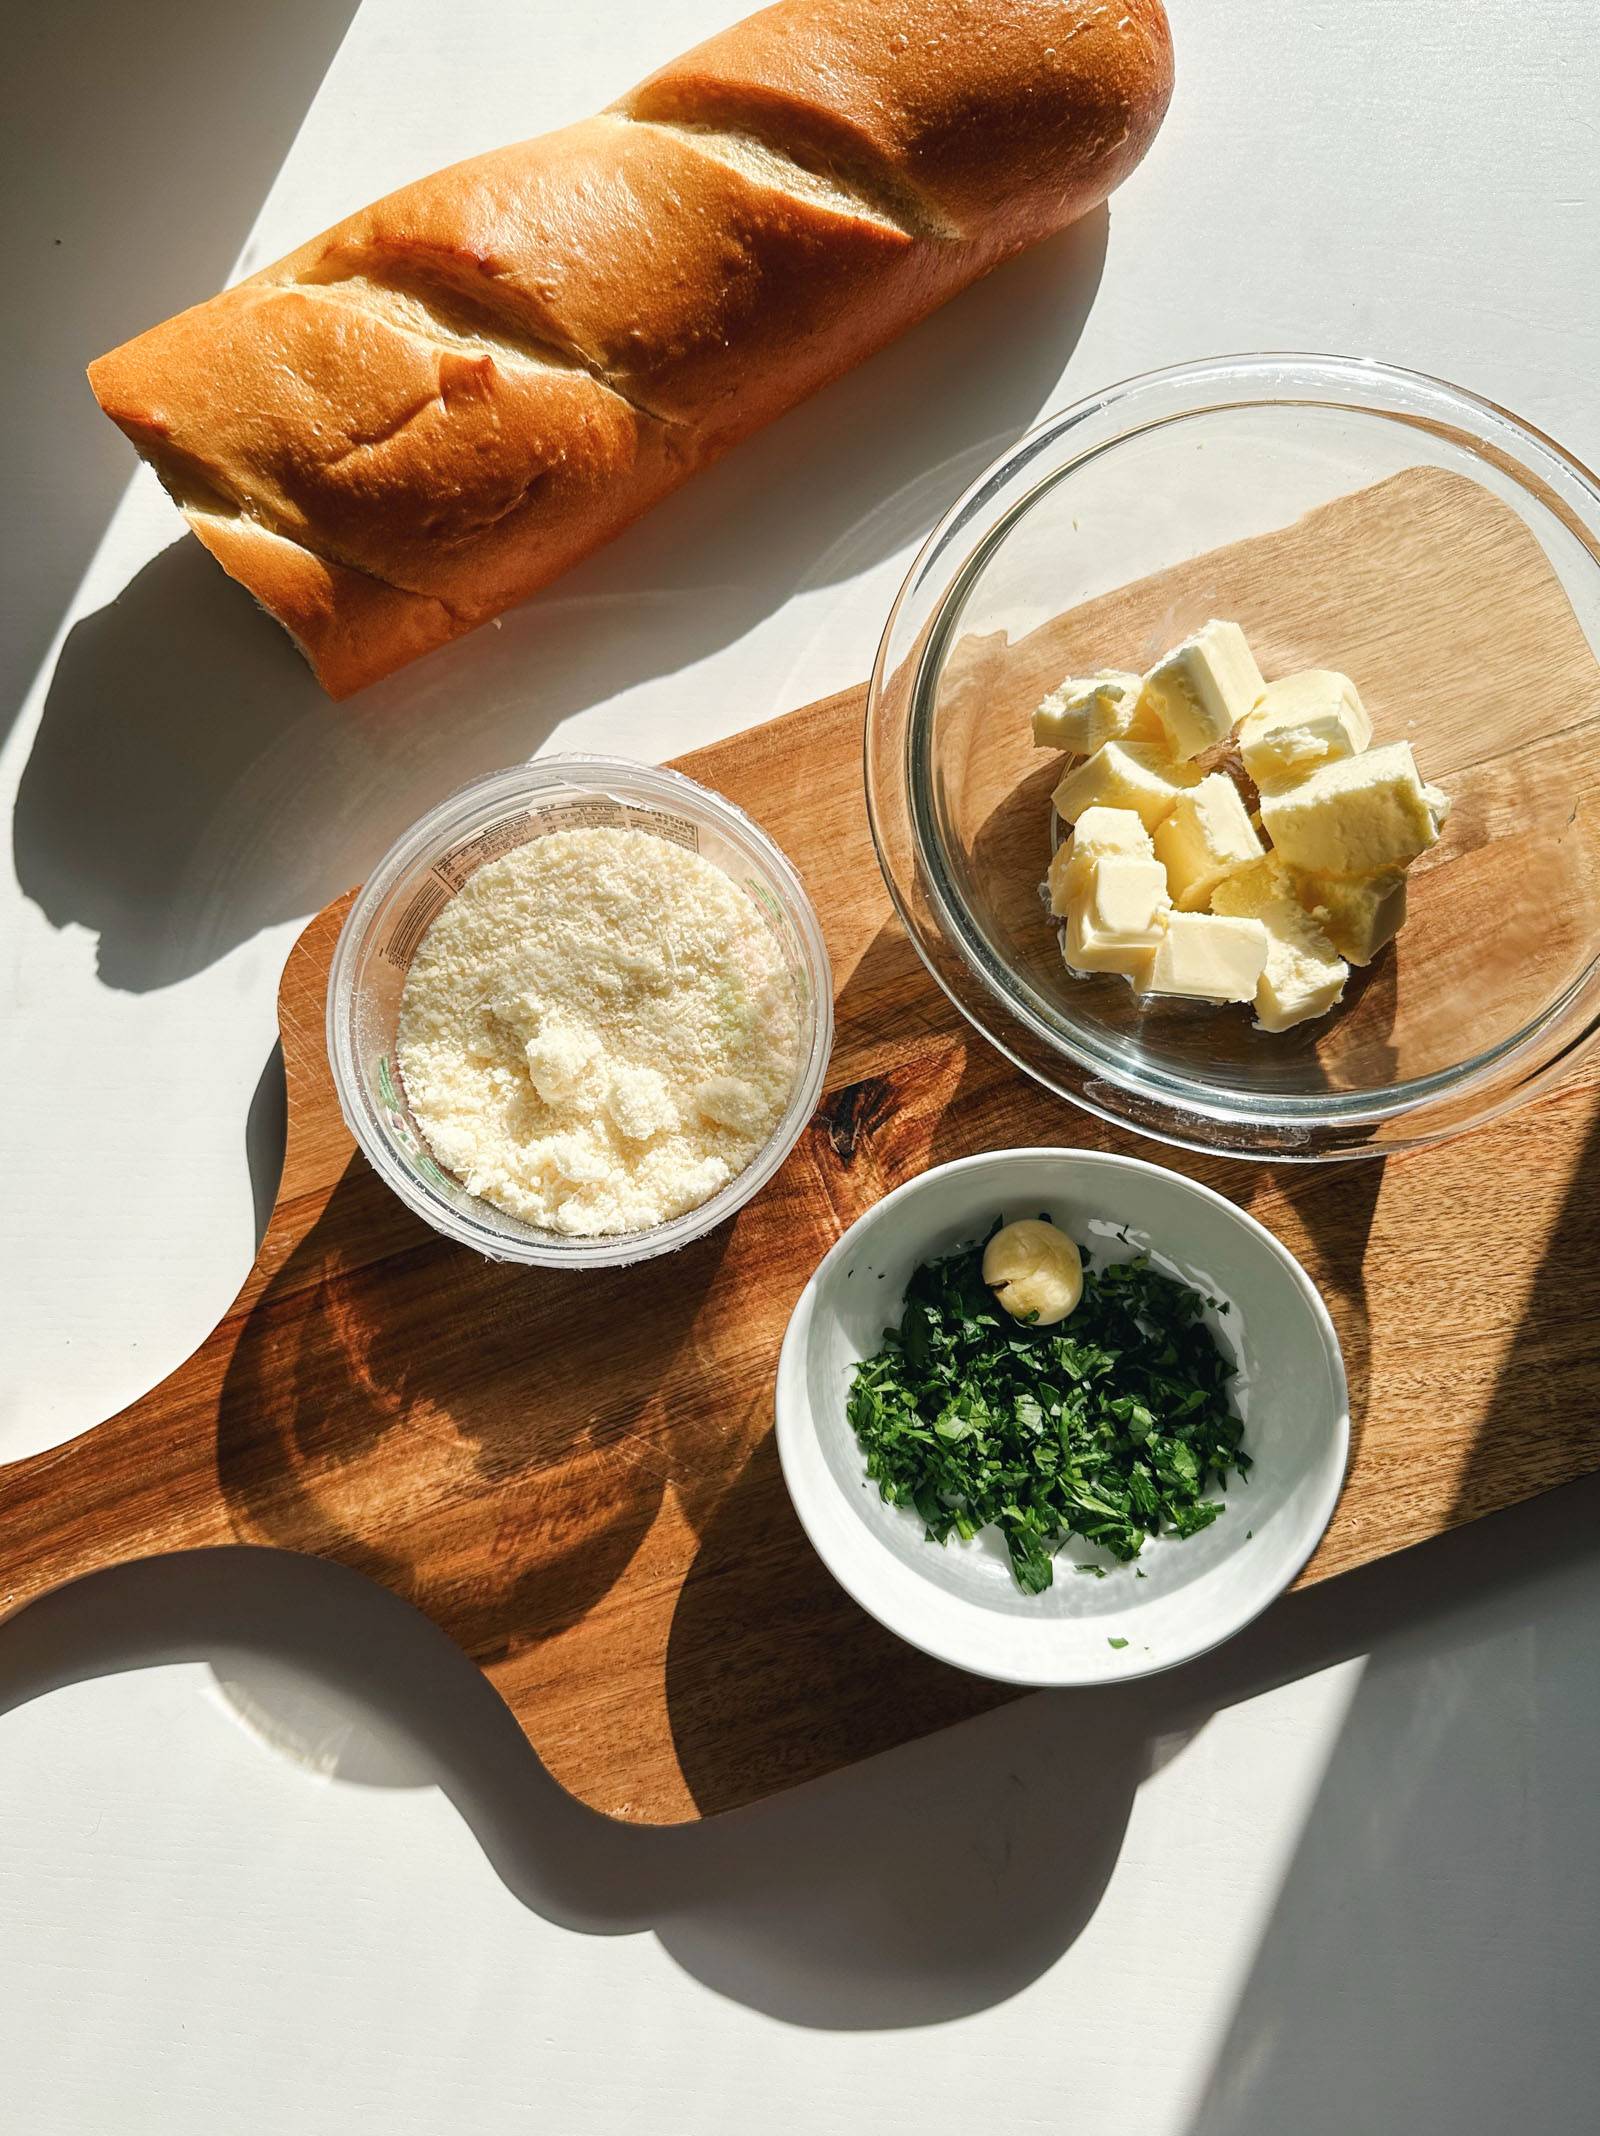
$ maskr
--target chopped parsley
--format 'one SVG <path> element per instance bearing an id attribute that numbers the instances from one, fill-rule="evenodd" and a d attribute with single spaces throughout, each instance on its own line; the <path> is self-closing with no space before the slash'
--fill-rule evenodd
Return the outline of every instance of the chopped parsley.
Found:
<path id="1" fill-rule="evenodd" d="M 990 1523 L 999 1526 L 1019 1588 L 1033 1594 L 1052 1586 L 1054 1553 L 1072 1535 L 1130 1562 L 1151 1535 L 1192 1536 L 1225 1510 L 1206 1490 L 1251 1467 L 1228 1391 L 1233 1371 L 1205 1322 L 1206 1296 L 1153 1268 L 1146 1257 L 1085 1270 L 1082 1301 L 1064 1321 L 1042 1327 L 1011 1319 L 981 1277 L 984 1241 L 919 1266 L 909 1285 L 899 1327 L 886 1330 L 882 1349 L 855 1367 L 846 1411 L 883 1499 L 916 1509 L 931 1542 L 971 1536 Z"/>

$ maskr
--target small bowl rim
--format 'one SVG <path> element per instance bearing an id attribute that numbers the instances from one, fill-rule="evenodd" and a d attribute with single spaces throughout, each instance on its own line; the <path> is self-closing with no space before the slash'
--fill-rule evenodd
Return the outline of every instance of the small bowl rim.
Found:
<path id="1" fill-rule="evenodd" d="M 1251 1626 L 1292 1587 L 1326 1535 L 1349 1475 L 1352 1450 L 1349 1386 L 1342 1348 L 1324 1297 L 1302 1263 L 1266 1225 L 1217 1190 L 1175 1168 L 1119 1152 L 1050 1145 L 1025 1145 L 973 1154 L 934 1166 L 906 1181 L 863 1211 L 822 1257 L 793 1308 L 781 1346 L 775 1388 L 775 1433 L 786 1489 L 803 1530 L 827 1571 L 868 1615 L 916 1650 L 972 1675 L 1026 1689 L 1082 1688 L 1160 1675 L 1204 1656 Z M 1223 1628 L 1153 1657 L 1139 1656 L 1131 1645 L 1093 1670 L 1069 1666 L 1050 1673 L 980 1662 L 923 1633 L 917 1621 L 878 1594 L 862 1591 L 846 1552 L 837 1546 L 822 1508 L 833 1485 L 815 1485 L 804 1453 L 808 1443 L 820 1447 L 820 1427 L 806 1393 L 805 1354 L 823 1284 L 865 1227 L 893 1205 L 914 1199 L 938 1179 L 1020 1160 L 1151 1175 L 1173 1190 L 1190 1194 L 1238 1227 L 1287 1274 L 1309 1311 L 1329 1374 L 1335 1459 L 1329 1479 L 1307 1518 L 1308 1539 L 1263 1598 Z"/>
<path id="2" fill-rule="evenodd" d="M 325 1013 L 326 1048 L 334 1087 L 345 1123 L 368 1162 L 402 1202 L 439 1234 L 488 1258 L 525 1265 L 573 1269 L 625 1266 L 677 1250 L 715 1229 L 763 1190 L 797 1145 L 819 1101 L 835 1034 L 832 969 L 818 916 L 798 870 L 774 840 L 738 804 L 680 771 L 611 753 L 574 751 L 548 753 L 466 781 L 409 824 L 369 871 L 342 922 L 330 964 Z M 811 994 L 810 1026 L 784 1115 L 749 1164 L 702 1204 L 646 1231 L 588 1235 L 533 1234 L 526 1238 L 475 1224 L 401 1161 L 373 1118 L 356 1059 L 354 1019 L 361 992 L 353 976 L 368 933 L 397 882 L 428 850 L 447 851 L 465 816 L 493 799 L 515 804 L 561 786 L 602 791 L 617 777 L 690 815 L 697 811 L 735 844 L 749 849 L 779 886 L 804 954 Z"/>

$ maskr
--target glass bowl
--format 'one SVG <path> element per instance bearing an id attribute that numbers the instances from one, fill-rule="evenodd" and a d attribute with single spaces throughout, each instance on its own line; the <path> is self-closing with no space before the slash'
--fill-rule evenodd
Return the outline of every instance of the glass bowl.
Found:
<path id="1" fill-rule="evenodd" d="M 604 756 L 555 755 L 478 779 L 453 795 L 407 831 L 374 868 L 345 919 L 332 960 L 327 1007 L 327 1045 L 335 1088 L 348 1127 L 371 1164 L 404 1203 L 442 1234 L 492 1258 L 568 1268 L 615 1266 L 663 1254 L 702 1236 L 748 1203 L 773 1176 L 797 1142 L 816 1106 L 834 1034 L 831 972 L 819 924 L 800 877 L 775 844 L 733 803 L 673 771 Z M 435 1162 L 411 1113 L 396 1059 L 395 1037 L 403 984 L 417 948 L 432 919 L 482 864 L 553 830 L 599 826 L 644 829 L 695 849 L 750 894 L 773 930 L 794 988 L 800 1031 L 794 1087 L 782 1119 L 746 1168 L 701 1205 L 647 1231 L 576 1237 L 537 1229 L 475 1196 Z"/>
<path id="2" fill-rule="evenodd" d="M 982 1034 L 1039 1081 L 1098 1116 L 1185 1147 L 1298 1162 L 1382 1155 L 1460 1133 L 1547 1088 L 1596 1037 L 1600 1005 L 1600 487 L 1554 443 L 1492 404 L 1437 380 L 1366 361 L 1305 355 L 1214 359 L 1133 379 L 1048 420 L 970 487 L 923 547 L 890 615 L 870 687 L 866 729 L 866 797 L 880 863 L 898 911 L 935 979 Z M 1311 666 L 1352 674 L 1383 741 L 1410 739 L 1420 768 L 1454 803 L 1442 841 L 1412 869 L 1409 922 L 1325 1018 L 1277 1035 L 1257 1030 L 1248 1009 L 1138 997 L 1118 978 L 1079 979 L 1066 970 L 1039 890 L 1056 832 L 1048 799 L 1063 760 L 1032 749 L 1027 713 L 1064 675 L 1104 666 L 1139 669 L 1214 614 L 1243 622 L 1268 678 Z"/>

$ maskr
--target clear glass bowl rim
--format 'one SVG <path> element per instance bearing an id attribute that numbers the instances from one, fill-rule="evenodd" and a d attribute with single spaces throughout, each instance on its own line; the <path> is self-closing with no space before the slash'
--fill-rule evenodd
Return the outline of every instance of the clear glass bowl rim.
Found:
<path id="1" fill-rule="evenodd" d="M 890 609 L 869 684 L 864 735 L 866 804 L 875 850 L 892 902 L 930 974 L 970 1024 L 1027 1074 L 1097 1117 L 1179 1147 L 1282 1162 L 1313 1162 L 1386 1155 L 1447 1138 L 1502 1114 L 1561 1078 L 1600 1033 L 1600 956 L 1520 1034 L 1489 1053 L 1376 1101 L 1296 1096 L 1227 1098 L 1154 1068 L 1142 1074 L 1110 1051 L 1051 1030 L 1030 1010 L 1024 989 L 977 952 L 956 898 L 942 894 L 910 800 L 916 774 L 911 759 L 929 679 L 937 670 L 946 624 L 957 614 L 978 571 L 1033 504 L 1091 458 L 1171 422 L 1237 407 L 1324 407 L 1414 425 L 1491 464 L 1558 519 L 1600 570 L 1600 480 L 1555 441 L 1493 401 L 1434 376 L 1372 359 L 1299 352 L 1257 352 L 1207 358 L 1146 372 L 1086 396 L 1033 427 L 966 487 L 925 540 Z M 882 731 L 896 718 L 905 726 L 900 748 Z"/>

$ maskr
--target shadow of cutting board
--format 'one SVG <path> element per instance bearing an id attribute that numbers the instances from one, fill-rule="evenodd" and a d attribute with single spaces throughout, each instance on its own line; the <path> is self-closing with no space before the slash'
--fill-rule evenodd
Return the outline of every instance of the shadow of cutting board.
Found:
<path id="1" fill-rule="evenodd" d="M 770 1434 L 775 1357 L 790 1307 L 823 1251 L 882 1192 L 930 1164 L 982 1148 L 1041 1142 L 1156 1151 L 1037 1090 L 958 1021 L 893 920 L 871 849 L 859 781 L 863 692 L 852 690 L 681 761 L 759 819 L 802 869 L 824 922 L 838 986 L 838 1040 L 825 1101 L 782 1174 L 734 1223 L 667 1262 L 580 1277 L 483 1263 L 413 1220 L 355 1155 L 331 1091 L 322 1042 L 325 977 L 346 900 L 312 921 L 289 958 L 279 1001 L 290 1106 L 285 1173 L 257 1263 L 224 1323 L 161 1387 L 82 1438 L 0 1472 L 0 1616 L 78 1574 L 152 1553 L 244 1542 L 327 1556 L 371 1574 L 431 1616 L 484 1669 L 555 1778 L 601 1812 L 646 1822 L 686 1821 L 744 1803 L 970 1715 L 1016 1694 L 942 1668 L 877 1629 L 822 1572 L 788 1508 Z M 1277 1170 L 1159 1152 L 1250 1208 L 1302 1258 L 1328 1298 L 1347 1354 L 1355 1431 L 1352 1472 L 1330 1530 L 1303 1579 L 1319 1581 L 1600 1467 L 1600 1098 L 1592 1065 L 1559 1092 L 1464 1140 L 1385 1164 Z M 1320 643 L 1316 618 L 1341 556 L 1369 556 L 1378 528 L 1408 589 L 1411 660 L 1466 607 L 1516 613 L 1586 718 L 1598 710 L 1594 660 L 1542 555 L 1514 515 L 1472 485 L 1420 470 L 1182 569 L 1220 612 L 1279 618 L 1269 664 L 1394 665 L 1393 620 L 1374 615 L 1367 646 Z M 1096 603 L 1105 659 L 1172 606 L 1174 573 Z M 1083 611 L 1036 635 L 1041 674 L 1090 631 Z M 1321 594 L 1306 605 L 1308 558 Z"/>

